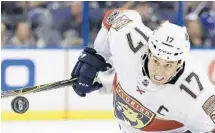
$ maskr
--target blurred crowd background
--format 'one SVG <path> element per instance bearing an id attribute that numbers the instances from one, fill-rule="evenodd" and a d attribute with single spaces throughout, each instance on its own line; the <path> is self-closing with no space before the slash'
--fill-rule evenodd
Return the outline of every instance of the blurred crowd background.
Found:
<path id="1" fill-rule="evenodd" d="M 83 2 L 77 1 L 79 2 L 47 1 L 27 1 L 29 2 L 21 1 L 17 2 L 11 1 L 1 1 L 1 47 L 58 47 L 83 46 L 83 32 L 82 27 L 83 19 L 83 15 L 82 11 L 83 7 Z M 142 16 L 143 23 L 153 30 L 164 21 L 167 20 L 177 24 L 178 8 L 178 2 L 161 2 L 163 1 L 155 2 L 136 2 L 132 1 L 126 2 L 120 1 L 88 1 L 88 12 L 89 32 L 88 37 L 89 44 L 93 45 L 93 42 L 101 26 L 102 19 L 105 13 L 108 9 L 121 8 L 125 8 L 137 10 Z M 200 1 L 196 2 L 192 1 L 193 2 L 183 2 L 184 25 L 186 25 L 190 36 L 190 40 L 192 44 L 192 47 L 215 47 L 215 2 Z"/>

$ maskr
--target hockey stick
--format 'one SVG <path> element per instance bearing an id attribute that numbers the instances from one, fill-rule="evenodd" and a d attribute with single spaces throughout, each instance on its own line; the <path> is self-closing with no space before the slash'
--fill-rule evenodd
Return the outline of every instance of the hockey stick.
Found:
<path id="1" fill-rule="evenodd" d="M 2 91 L 1 94 L 1 98 L 7 98 L 9 97 L 22 95 L 30 93 L 34 93 L 44 91 L 46 91 L 59 88 L 62 87 L 69 86 L 73 84 L 77 79 L 78 78 L 74 78 L 72 79 L 64 80 L 52 83 L 45 84 L 31 87 L 21 88 L 16 90 Z"/>

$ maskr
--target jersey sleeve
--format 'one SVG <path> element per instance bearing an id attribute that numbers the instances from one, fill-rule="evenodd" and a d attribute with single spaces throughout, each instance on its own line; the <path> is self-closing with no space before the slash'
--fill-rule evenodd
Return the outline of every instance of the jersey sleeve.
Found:
<path id="1" fill-rule="evenodd" d="M 102 21 L 102 25 L 100 31 L 98 33 L 96 38 L 94 42 L 94 48 L 97 52 L 99 54 L 105 58 L 105 60 L 109 60 L 109 59 L 111 56 L 110 48 L 108 38 L 108 33 L 111 27 L 114 20 L 118 15 L 120 12 L 120 10 L 118 9 L 114 10 L 108 10 L 105 14 Z"/>
<path id="2" fill-rule="evenodd" d="M 108 60 L 111 56 L 111 55 L 108 39 L 108 30 L 106 28 L 102 27 L 101 27 L 100 31 L 98 33 L 96 38 L 94 42 L 94 49 L 96 50 L 98 54 L 102 56 L 105 60 Z"/>
<path id="3" fill-rule="evenodd" d="M 105 60 L 110 60 L 108 59 L 112 56 L 110 51 L 109 40 L 109 34 L 110 28 L 114 25 L 116 20 L 118 19 L 120 15 L 126 13 L 127 11 L 131 11 L 132 10 L 128 10 L 120 8 L 121 9 L 109 10 L 108 10 L 104 16 L 102 21 L 102 25 L 100 31 L 98 33 L 96 38 L 94 42 L 94 47 L 98 53 L 99 54 L 105 58 Z M 129 16 L 133 18 L 130 18 L 136 21 L 141 21 L 141 17 L 139 13 L 135 12 L 134 12 L 132 16 Z M 124 20 L 123 22 L 125 22 Z"/>
<path id="4" fill-rule="evenodd" d="M 133 16 L 129 16 L 129 19 L 137 21 L 141 21 L 140 22 L 142 21 L 141 15 L 137 12 L 134 10 L 129 10 L 121 8 L 117 9 L 112 10 L 114 9 L 111 10 L 108 10 L 104 16 L 102 22 L 102 26 L 108 30 L 110 30 L 111 26 L 115 23 L 117 19 L 120 15 L 121 14 L 122 14 L 129 11 L 134 11 L 132 15 Z"/>
<path id="5" fill-rule="evenodd" d="M 109 30 L 112 25 L 112 24 L 114 17 L 116 17 L 118 15 L 118 11 L 117 13 L 116 10 L 114 14 L 114 10 L 108 10 L 103 18 L 102 22 L 102 26 L 108 30 Z"/>
<path id="6" fill-rule="evenodd" d="M 210 114 L 206 114 L 204 111 L 197 107 L 193 109 L 193 113 L 187 114 L 183 117 L 185 117 L 185 121 L 183 122 L 186 127 L 192 132 L 197 133 L 206 133 L 210 132 L 214 130 L 215 131 L 214 115 L 215 113 L 214 111 L 210 112 Z"/>
<path id="7" fill-rule="evenodd" d="M 180 100 L 184 102 L 183 103 L 181 107 L 181 113 L 182 111 L 180 118 L 181 122 L 192 132 L 197 133 L 203 133 L 215 131 L 215 88 L 209 80 L 209 79 L 205 73 L 201 70 L 195 70 L 186 75 L 185 82 L 180 83 L 185 87 L 182 87 L 181 91 L 184 95 L 183 100 L 182 99 Z"/>

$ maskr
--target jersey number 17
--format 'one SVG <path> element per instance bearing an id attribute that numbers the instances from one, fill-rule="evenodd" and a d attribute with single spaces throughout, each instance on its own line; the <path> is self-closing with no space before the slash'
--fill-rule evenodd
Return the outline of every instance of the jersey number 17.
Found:
<path id="1" fill-rule="evenodd" d="M 203 89 L 203 87 L 199 79 L 198 75 L 197 75 L 193 72 L 184 80 L 189 83 L 190 83 L 192 79 L 195 80 L 198 85 L 199 90 L 202 91 Z M 183 84 L 181 84 L 180 87 L 180 89 L 186 91 L 189 95 L 195 99 L 198 97 L 196 96 L 198 95 L 194 94 L 194 92 L 193 92 L 187 87 Z"/>

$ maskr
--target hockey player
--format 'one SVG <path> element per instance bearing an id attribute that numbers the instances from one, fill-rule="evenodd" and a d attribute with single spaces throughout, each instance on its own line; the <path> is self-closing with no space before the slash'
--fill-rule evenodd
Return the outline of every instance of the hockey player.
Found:
<path id="1" fill-rule="evenodd" d="M 153 32 L 143 24 L 141 20 L 141 16 L 135 10 L 125 10 L 117 9 L 108 11 L 104 17 L 101 28 L 94 43 L 94 48 L 85 48 L 78 60 L 71 75 L 78 78 L 77 82 L 73 86 L 76 93 L 81 96 L 85 96 L 86 94 L 99 89 L 102 85 L 94 81 L 99 71 L 106 71 L 111 65 L 106 62 L 110 57 L 113 61 L 113 66 L 116 71 L 113 90 L 114 114 L 119 123 L 121 130 L 125 133 L 153 133 L 157 132 L 162 133 L 180 133 L 188 131 L 195 133 L 202 133 L 211 132 L 215 133 L 215 87 L 209 81 L 206 75 L 199 70 L 196 66 L 189 65 L 185 60 L 190 48 L 189 38 L 185 27 L 181 27 L 166 21 Z"/>

